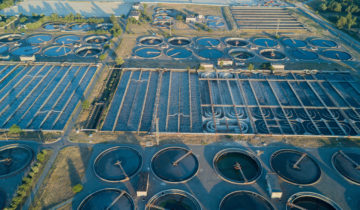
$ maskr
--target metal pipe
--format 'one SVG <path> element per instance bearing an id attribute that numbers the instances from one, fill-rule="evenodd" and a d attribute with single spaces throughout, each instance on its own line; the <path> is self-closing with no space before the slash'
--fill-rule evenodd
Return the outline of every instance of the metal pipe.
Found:
<path id="1" fill-rule="evenodd" d="M 191 154 L 192 154 L 192 152 L 190 149 L 188 152 L 179 158 L 175 161 L 173 162 L 173 166 L 177 166 L 178 164 L 178 163 Z"/>
<path id="2" fill-rule="evenodd" d="M 301 156 L 292 167 L 295 169 L 300 169 L 298 165 L 300 164 L 300 162 L 308 155 L 305 153 L 304 152 Z"/>

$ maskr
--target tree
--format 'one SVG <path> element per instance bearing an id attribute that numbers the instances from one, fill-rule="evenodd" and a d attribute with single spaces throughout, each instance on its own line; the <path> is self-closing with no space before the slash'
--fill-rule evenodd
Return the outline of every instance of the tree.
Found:
<path id="1" fill-rule="evenodd" d="M 333 4 L 333 11 L 336 12 L 341 12 L 342 10 L 342 5 L 340 3 L 336 2 Z"/>
<path id="2" fill-rule="evenodd" d="M 254 65 L 253 64 L 249 64 L 248 66 L 248 70 L 251 70 L 249 71 L 254 70 Z"/>
<path id="3" fill-rule="evenodd" d="M 353 17 L 351 13 L 349 12 L 346 17 L 347 23 L 346 21 L 348 30 L 349 30 L 353 27 L 352 26 L 356 24 L 357 18 L 358 17 Z"/>
<path id="4" fill-rule="evenodd" d="M 340 29 L 344 28 L 347 23 L 347 18 L 346 18 L 342 16 L 338 19 L 338 20 L 336 24 L 336 26 Z"/>
<path id="5" fill-rule="evenodd" d="M 224 64 L 224 62 L 222 61 L 220 61 L 219 66 L 222 68 Z"/>
<path id="6" fill-rule="evenodd" d="M 118 57 L 115 59 L 116 65 L 121 65 L 125 62 L 122 57 Z"/>
<path id="7" fill-rule="evenodd" d="M 24 16 L 22 17 L 21 17 L 19 21 L 21 22 L 19 23 L 23 23 L 26 22 L 28 18 Z"/>
<path id="8" fill-rule="evenodd" d="M 90 107 L 90 102 L 88 100 L 84 100 L 82 104 L 82 108 L 85 110 L 89 109 Z"/>
<path id="9" fill-rule="evenodd" d="M 14 124 L 9 128 L 9 134 L 20 134 L 22 130 L 21 129 L 18 125 Z"/>
<path id="10" fill-rule="evenodd" d="M 320 6 L 320 8 L 322 11 L 326 11 L 327 10 L 327 6 L 326 3 L 322 3 Z"/>
<path id="11" fill-rule="evenodd" d="M 103 55 L 102 53 L 99 57 L 100 60 L 103 61 L 107 58 L 107 54 L 105 52 Z"/>
<path id="12" fill-rule="evenodd" d="M 83 185 L 79 184 L 75 185 L 72 189 L 73 193 L 75 193 L 75 194 L 82 191 L 83 189 Z"/>

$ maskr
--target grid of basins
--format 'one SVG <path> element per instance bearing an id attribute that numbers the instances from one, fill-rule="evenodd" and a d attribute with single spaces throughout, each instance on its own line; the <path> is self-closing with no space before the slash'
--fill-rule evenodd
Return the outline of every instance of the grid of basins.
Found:
<path id="1" fill-rule="evenodd" d="M 197 74 L 184 71 L 129 71 L 125 70 L 116 91 L 108 114 L 102 127 L 102 131 L 155 131 L 157 117 L 160 132 L 170 132 L 199 133 L 203 132 L 216 133 L 261 134 L 302 135 L 349 136 L 357 136 L 360 132 L 360 83 L 349 73 L 321 73 L 315 74 L 289 73 L 282 75 L 268 74 L 230 73 L 221 73 L 210 72 Z"/>
<path id="2" fill-rule="evenodd" d="M 263 30 L 270 29 L 277 30 L 275 29 L 286 30 L 294 30 L 305 29 L 303 24 L 296 19 L 296 18 L 291 15 L 287 9 L 279 8 L 240 8 L 232 7 L 231 12 L 237 24 L 239 29 L 252 29 Z"/>
<path id="3" fill-rule="evenodd" d="M 62 130 L 79 101 L 83 98 L 88 86 L 92 81 L 97 70 L 98 66 L 91 64 L 73 64 L 69 65 L 47 64 L 18 64 L 0 65 L 0 129 L 8 129 L 14 124 L 19 125 L 22 129 Z"/>

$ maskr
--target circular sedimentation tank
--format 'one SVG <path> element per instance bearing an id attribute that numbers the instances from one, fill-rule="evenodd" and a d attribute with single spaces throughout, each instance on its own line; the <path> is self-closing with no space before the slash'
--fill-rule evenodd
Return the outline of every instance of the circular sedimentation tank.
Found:
<path id="1" fill-rule="evenodd" d="M 16 56 L 31 56 L 39 52 L 41 48 L 39 47 L 41 46 L 24 46 L 26 47 L 21 47 L 15 48 L 15 49 L 11 51 L 11 55 L 12 54 Z"/>
<path id="2" fill-rule="evenodd" d="M 360 161 L 359 163 L 360 157 L 360 153 L 350 152 L 345 152 L 341 150 L 340 150 L 333 155 L 332 159 L 332 163 L 335 169 L 343 176 L 348 180 L 353 183 L 360 184 Z"/>
<path id="3" fill-rule="evenodd" d="M 65 24 L 61 23 L 45 23 L 43 26 L 44 29 L 47 30 L 63 30 L 66 26 Z"/>
<path id="4" fill-rule="evenodd" d="M 288 200 L 286 205 L 286 209 L 289 210 L 297 210 L 301 209 L 312 210 L 340 210 L 340 209 L 335 202 L 334 202 L 328 198 L 319 194 L 311 192 L 300 192 L 291 196 Z"/>
<path id="5" fill-rule="evenodd" d="M 190 44 L 191 43 L 191 39 L 184 37 L 172 37 L 174 38 L 170 38 L 168 41 L 171 45 L 178 46 L 185 46 Z"/>
<path id="6" fill-rule="evenodd" d="M 171 57 L 177 59 L 182 59 L 190 57 L 192 54 L 192 53 L 189 49 L 181 48 L 172 48 L 168 50 L 166 54 Z"/>
<path id="7" fill-rule="evenodd" d="M 215 155 L 213 163 L 217 173 L 225 180 L 233 183 L 248 184 L 254 183 L 260 176 L 262 172 L 262 168 L 259 161 L 257 160 L 255 156 L 245 151 L 238 149 L 226 149 L 221 151 Z"/>
<path id="8" fill-rule="evenodd" d="M 252 210 L 256 209 L 260 210 L 271 210 L 275 209 L 273 206 L 267 199 L 260 195 L 254 192 L 248 191 L 235 191 L 225 196 L 221 201 L 219 209 L 222 210 L 232 210 L 237 209 L 248 210 Z"/>
<path id="9" fill-rule="evenodd" d="M 97 176 L 102 179 L 107 181 L 114 182 L 124 181 L 128 180 L 132 177 L 141 169 L 142 163 L 142 158 L 139 152 L 129 147 L 112 147 L 99 154 L 94 163 L 94 170 Z"/>
<path id="10" fill-rule="evenodd" d="M 348 53 L 343 51 L 333 50 L 326 50 L 319 53 L 324 57 L 335 60 L 339 60 L 344 61 L 352 59 L 352 56 Z"/>
<path id="11" fill-rule="evenodd" d="M 206 59 L 218 59 L 222 57 L 223 56 L 223 52 L 217 49 L 207 48 L 205 49 L 200 49 L 198 52 L 198 56 L 199 56 Z"/>
<path id="12" fill-rule="evenodd" d="M 225 23 L 221 21 L 208 21 L 207 24 L 210 28 L 218 28 L 226 26 L 225 25 Z"/>
<path id="13" fill-rule="evenodd" d="M 104 35 L 91 35 L 87 37 L 83 40 L 87 43 L 90 44 L 102 44 L 108 41 L 109 39 L 110 38 Z"/>
<path id="14" fill-rule="evenodd" d="M 4 35 L 0 35 L 0 42 L 6 43 L 10 42 L 14 42 L 18 41 L 22 39 L 22 36 L 19 34 L 2 34 Z"/>
<path id="15" fill-rule="evenodd" d="M 67 54 L 71 53 L 72 49 L 70 47 L 64 46 L 53 46 L 49 47 L 45 49 L 44 48 L 43 55 L 50 57 L 55 57 L 69 55 Z"/>
<path id="16" fill-rule="evenodd" d="M 229 51 L 229 55 L 234 58 L 238 60 L 247 60 L 252 58 L 256 56 L 252 53 L 248 51 L 239 49 L 232 49 Z"/>
<path id="17" fill-rule="evenodd" d="M 71 30 L 78 31 L 88 31 L 92 29 L 93 25 L 85 23 L 76 23 L 69 26 L 70 31 Z"/>
<path id="18" fill-rule="evenodd" d="M 17 145 L 13 144 L 15 145 L 10 145 L 4 146 L 0 148 L 0 177 L 3 177 L 11 175 L 16 173 L 22 170 L 28 166 L 29 166 L 32 161 L 34 157 L 34 155 L 33 150 L 29 147 L 25 145 Z"/>
<path id="19" fill-rule="evenodd" d="M 173 189 L 169 190 L 163 191 L 155 195 L 150 199 L 146 205 L 146 210 L 157 210 L 161 209 L 182 210 L 200 210 L 202 209 L 197 199 L 195 198 L 190 194 L 184 191 L 175 189 Z"/>
<path id="20" fill-rule="evenodd" d="M 285 149 L 276 152 L 271 156 L 270 163 L 273 170 L 281 177 L 285 180 L 289 182 L 294 184 L 305 185 L 313 184 L 319 180 L 321 175 L 321 171 L 319 165 L 306 153 L 295 150 Z"/>
<path id="21" fill-rule="evenodd" d="M 276 40 L 267 38 L 257 38 L 253 40 L 253 43 L 259 46 L 264 47 L 274 47 L 278 45 L 278 42 Z"/>
<path id="22" fill-rule="evenodd" d="M 260 55 L 261 55 L 266 58 L 268 59 L 275 60 L 281 60 L 286 58 L 286 55 L 283 53 L 279 51 L 270 49 L 268 49 L 260 51 Z"/>
<path id="23" fill-rule="evenodd" d="M 336 42 L 331 40 L 321 39 L 314 39 L 310 41 L 310 45 L 311 43 L 313 46 L 320 47 L 329 48 L 333 48 L 338 46 Z"/>
<path id="24" fill-rule="evenodd" d="M 200 38 L 197 40 L 197 44 L 204 47 L 215 47 L 219 45 L 220 44 L 220 40 L 218 39 L 207 37 L 202 37 L 204 38 Z"/>
<path id="25" fill-rule="evenodd" d="M 305 41 L 296 39 L 288 38 L 286 38 L 282 40 L 283 44 L 288 47 L 295 48 L 297 48 L 306 47 L 307 45 Z"/>
<path id="26" fill-rule="evenodd" d="M 130 210 L 134 210 L 135 206 L 133 200 L 129 194 L 123 190 L 117 189 L 109 188 L 107 189 L 103 189 L 91 194 L 84 199 L 80 204 L 78 208 L 78 210 L 87 210 L 108 209 L 115 209 Z"/>
<path id="27" fill-rule="evenodd" d="M 27 43 L 32 44 L 30 45 L 43 44 L 47 43 L 52 40 L 52 36 L 48 34 L 35 34 L 37 35 L 32 35 L 30 36 L 26 39 Z"/>
<path id="28" fill-rule="evenodd" d="M 81 39 L 79 36 L 75 35 L 62 35 L 64 36 L 60 36 L 55 39 L 55 42 L 59 44 L 66 45 L 71 45 L 77 43 L 78 43 L 82 40 Z"/>
<path id="29" fill-rule="evenodd" d="M 314 60 L 319 58 L 318 54 L 314 52 L 309 50 L 300 49 L 296 49 L 292 51 L 291 50 L 291 54 L 295 59 L 306 60 Z"/>
<path id="30" fill-rule="evenodd" d="M 100 23 L 102 24 L 97 24 L 96 27 L 97 30 L 111 30 L 109 29 L 113 28 L 113 24 L 111 23 Z"/>
<path id="31" fill-rule="evenodd" d="M 144 47 L 146 48 L 142 48 L 135 50 L 135 55 L 143 58 L 155 58 L 160 56 L 162 52 L 161 51 L 161 50 L 156 48 L 152 48 Z"/>
<path id="32" fill-rule="evenodd" d="M 143 45 L 151 46 L 155 46 L 159 45 L 163 43 L 163 39 L 159 37 L 155 36 L 152 36 L 148 37 L 144 37 L 139 40 L 139 42 Z"/>
<path id="33" fill-rule="evenodd" d="M 170 147 L 161 150 L 157 153 L 154 156 L 151 163 L 151 167 L 155 175 L 161 179 L 170 182 L 183 182 L 188 180 L 195 176 L 198 170 L 199 166 L 198 161 L 196 157 L 192 152 L 192 151 L 184 148 L 176 147 Z"/>
<path id="34" fill-rule="evenodd" d="M 243 39 L 239 38 L 227 38 L 226 40 L 225 38 L 225 43 L 230 46 L 235 47 L 243 47 L 248 45 L 249 43 L 249 42 Z"/>
<path id="35" fill-rule="evenodd" d="M 4 54 L 8 52 L 9 48 L 8 45 L 4 44 L 2 45 L 0 45 L 0 54 Z"/>
<path id="36" fill-rule="evenodd" d="M 98 47 L 92 46 L 84 46 L 86 47 L 81 47 L 75 50 L 75 54 L 78 56 L 83 57 L 93 57 L 99 55 L 102 51 L 102 49 Z"/>

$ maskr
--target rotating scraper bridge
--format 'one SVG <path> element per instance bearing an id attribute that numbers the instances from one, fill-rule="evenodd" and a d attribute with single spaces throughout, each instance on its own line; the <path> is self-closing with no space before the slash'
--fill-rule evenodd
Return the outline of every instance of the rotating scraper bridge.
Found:
<path id="1" fill-rule="evenodd" d="M 122 131 L 155 132 L 156 128 L 156 119 L 159 119 L 158 127 L 160 132 L 169 133 L 223 133 L 246 134 L 282 135 L 356 136 L 360 133 L 360 85 L 357 79 L 349 73 L 334 72 L 311 74 L 290 71 L 281 75 L 262 73 L 195 72 L 184 70 L 154 70 L 124 69 L 123 73 L 106 117 L 102 126 L 102 131 Z"/>

